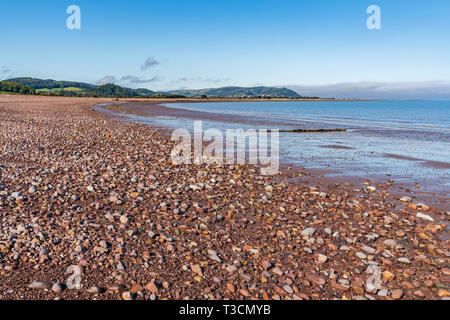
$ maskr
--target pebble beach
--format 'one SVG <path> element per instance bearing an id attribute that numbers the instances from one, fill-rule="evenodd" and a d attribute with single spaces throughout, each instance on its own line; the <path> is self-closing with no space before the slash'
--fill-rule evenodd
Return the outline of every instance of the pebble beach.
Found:
<path id="1" fill-rule="evenodd" d="M 231 299 L 242 300 L 347 300 L 450 299 L 450 244 L 445 235 L 450 214 L 447 210 L 416 202 L 405 195 L 390 195 L 388 185 L 371 185 L 358 189 L 347 183 L 335 183 L 319 188 L 301 182 L 307 172 L 284 170 L 275 176 L 261 176 L 257 166 L 172 165 L 170 154 L 174 142 L 162 131 L 143 125 L 112 120 L 106 115 L 92 110 L 95 105 L 109 103 L 113 99 L 70 98 L 0 95 L 0 300 L 102 299 L 137 300 L 190 299 L 213 300 Z M 80 288 L 68 288 L 71 265 L 81 269 Z"/>

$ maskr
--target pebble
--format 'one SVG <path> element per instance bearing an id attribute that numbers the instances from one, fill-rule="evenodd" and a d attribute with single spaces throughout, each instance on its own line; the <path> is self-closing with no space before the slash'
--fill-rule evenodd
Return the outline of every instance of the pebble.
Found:
<path id="1" fill-rule="evenodd" d="M 287 284 L 282 287 L 284 291 L 285 291 L 289 294 L 290 294 L 294 293 L 293 289 L 288 285 Z"/>
<path id="2" fill-rule="evenodd" d="M 61 293 L 64 289 L 63 285 L 60 283 L 55 283 L 54 285 L 53 283 L 52 290 L 53 292 L 57 293 Z"/>
<path id="3" fill-rule="evenodd" d="M 302 236 L 308 237 L 312 237 L 315 233 L 315 229 L 311 227 L 307 227 L 309 228 L 304 229 L 301 234 L 302 234 Z"/>
<path id="4" fill-rule="evenodd" d="M 50 289 L 52 287 L 52 283 L 47 281 L 43 281 L 35 280 L 29 286 L 30 288 L 35 289 L 41 289 L 39 290 Z"/>
<path id="5" fill-rule="evenodd" d="M 418 218 L 432 222 L 436 221 L 434 219 L 434 218 L 428 215 L 420 213 L 417 213 L 416 217 Z"/>
<path id="6" fill-rule="evenodd" d="M 449 298 L 446 284 L 450 273 L 446 264 L 450 255 L 444 239 L 450 215 L 425 204 L 417 204 L 387 193 L 391 185 L 366 181 L 366 189 L 356 190 L 349 184 L 329 184 L 320 190 L 295 179 L 300 176 L 309 177 L 306 171 L 285 170 L 274 178 L 260 175 L 259 167 L 250 165 L 213 166 L 201 165 L 175 166 L 170 159 L 170 151 L 174 143 L 160 131 L 143 125 L 109 120 L 90 108 L 103 100 L 57 98 L 52 104 L 59 109 L 56 113 L 46 105 L 53 98 L 20 96 L 22 100 L 32 99 L 30 103 L 3 103 L 6 97 L 0 95 L 1 156 L 0 171 L 0 276 L 8 280 L 8 285 L 0 294 L 5 297 L 6 289 L 12 290 L 7 299 L 60 297 L 63 293 L 51 292 L 57 279 L 67 279 L 66 268 L 69 264 L 83 265 L 83 281 L 90 284 L 115 283 L 102 298 L 141 299 L 288 299 L 393 299 L 401 289 L 400 297 L 443 299 Z M 365 293 L 368 266 L 376 266 L 383 272 L 381 289 Z M 63 291 L 65 299 L 96 298 L 104 289 L 94 286 L 87 290 Z M 33 287 L 50 291 L 23 290 L 22 284 L 47 273 L 53 282 Z M 411 257 L 405 261 L 398 257 Z"/>
<path id="7" fill-rule="evenodd" d="M 366 259 L 367 257 L 364 253 L 360 252 L 358 252 L 357 251 L 356 256 L 361 259 Z"/>
<path id="8" fill-rule="evenodd" d="M 391 296 L 393 299 L 397 300 L 401 298 L 402 298 L 404 293 L 402 289 L 396 289 L 392 291 Z"/>
<path id="9" fill-rule="evenodd" d="M 388 240 L 384 240 L 383 243 L 385 246 L 390 247 L 396 247 L 397 245 L 397 241 L 393 239 L 386 239 Z"/>
<path id="10" fill-rule="evenodd" d="M 93 286 L 91 287 L 86 291 L 89 293 L 93 294 L 97 294 L 101 293 L 101 289 L 97 286 Z"/>
<path id="11" fill-rule="evenodd" d="M 405 264 L 410 264 L 411 262 L 408 258 L 404 257 L 400 257 L 399 259 L 398 257 L 398 261 Z"/>

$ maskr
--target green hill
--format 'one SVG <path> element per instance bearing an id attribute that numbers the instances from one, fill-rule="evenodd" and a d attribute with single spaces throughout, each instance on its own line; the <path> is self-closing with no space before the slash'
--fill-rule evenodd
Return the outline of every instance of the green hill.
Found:
<path id="1" fill-rule="evenodd" d="M 153 97 L 156 93 L 147 89 L 135 89 L 125 88 L 114 84 L 96 85 L 86 83 L 66 81 L 57 81 L 49 79 L 44 80 L 32 78 L 15 78 L 7 80 L 8 82 L 30 87 L 35 89 L 38 94 L 54 95 L 59 96 L 77 96 L 100 97 L 129 98 L 136 97 Z"/>
<path id="2" fill-rule="evenodd" d="M 95 85 L 81 82 L 63 81 L 58 81 L 50 79 L 45 80 L 32 78 L 23 77 L 21 78 L 15 78 L 0 82 L 1 87 L 0 91 L 21 94 L 33 94 L 59 96 L 84 97 L 101 97 L 124 98 L 135 98 L 139 97 L 146 98 L 181 98 L 185 97 L 200 98 L 280 98 L 295 99 L 306 98 L 289 89 L 285 88 L 266 87 L 262 86 L 258 87 L 232 87 L 214 88 L 198 90 L 177 90 L 165 92 L 155 92 L 145 88 L 134 89 L 123 87 L 113 84 Z"/>
<path id="3" fill-rule="evenodd" d="M 0 81 L 0 93 L 5 93 L 26 94 L 35 94 L 36 90 L 32 87 L 13 82 L 7 81 Z"/>
<path id="4" fill-rule="evenodd" d="M 209 97 L 237 98 L 281 98 L 298 99 L 303 97 L 290 89 L 283 88 L 267 87 L 260 86 L 262 87 L 228 87 L 207 89 L 195 90 L 182 90 L 170 91 L 170 93 L 175 94 L 179 94 L 183 95 L 187 97 L 200 97 L 204 96 Z"/>

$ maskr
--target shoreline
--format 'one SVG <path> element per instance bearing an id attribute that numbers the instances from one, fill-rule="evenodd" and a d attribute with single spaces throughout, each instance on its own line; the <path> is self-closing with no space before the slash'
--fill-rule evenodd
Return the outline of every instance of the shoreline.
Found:
<path id="1" fill-rule="evenodd" d="M 93 106 L 110 100 L 67 98 L 7 97 L 0 95 L 1 153 L 0 207 L 3 230 L 0 234 L 0 299 L 129 299 L 274 299 L 439 299 L 448 297 L 448 280 L 449 240 L 441 240 L 449 217 L 445 212 L 414 203 L 394 204 L 385 192 L 355 191 L 342 184 L 321 189 L 294 182 L 299 178 L 294 168 L 272 178 L 258 176 L 257 167 L 249 165 L 224 168 L 201 166 L 173 166 L 167 158 L 172 143 L 163 132 L 143 125 L 110 120 L 108 116 L 91 110 Z M 81 290 L 50 291 L 52 284 L 65 282 L 67 267 L 74 264 L 83 267 L 83 286 Z M 383 273 L 381 287 L 374 291 L 365 287 L 368 276 L 365 271 L 370 264 L 378 265 Z M 440 218 L 434 222 L 426 219 L 432 216 Z"/>
<path id="2" fill-rule="evenodd" d="M 383 175 L 379 174 L 370 176 L 357 174 L 352 174 L 341 169 L 337 171 L 330 168 L 306 168 L 289 160 L 282 158 L 280 164 L 282 168 L 296 168 L 297 174 L 312 173 L 314 176 L 310 178 L 312 184 L 320 184 L 323 186 L 329 184 L 344 183 L 351 184 L 354 188 L 359 189 L 366 187 L 365 183 L 369 182 L 373 185 L 379 185 L 384 187 L 388 185 L 390 193 L 394 194 L 399 199 L 408 194 L 414 201 L 423 202 L 440 210 L 446 211 L 450 210 L 448 195 L 450 191 L 443 187 L 439 190 L 428 190 L 430 186 L 435 186 L 425 183 L 417 183 L 415 178 L 395 177 L 391 175 Z M 118 116 L 122 113 L 134 115 L 151 117 L 166 116 L 186 119 L 210 121 L 221 121 L 239 124 L 262 125 L 275 125 L 285 127 L 294 126 L 298 126 L 298 123 L 286 121 L 281 122 L 257 119 L 249 117 L 236 115 L 221 114 L 177 108 L 167 107 L 160 103 L 169 103 L 171 102 L 164 102 L 140 104 L 134 102 L 123 105 L 119 103 L 116 108 L 114 104 L 100 107 L 104 110 L 93 108 L 102 113 L 106 110 L 112 118 Z M 426 165 L 437 169 L 450 167 L 448 163 L 411 158 L 393 154 L 384 154 L 383 156 L 387 158 L 397 159 L 407 161 L 423 161 Z M 150 127 L 160 129 L 169 137 L 173 128 L 167 125 L 162 127 L 151 123 L 144 123 Z M 337 149 L 349 149 L 349 147 L 337 145 L 323 145 L 322 148 Z M 134 122 L 133 119 L 125 118 L 124 121 Z M 341 172 L 338 176 L 335 174 Z M 416 187 L 420 185 L 420 189 Z"/>

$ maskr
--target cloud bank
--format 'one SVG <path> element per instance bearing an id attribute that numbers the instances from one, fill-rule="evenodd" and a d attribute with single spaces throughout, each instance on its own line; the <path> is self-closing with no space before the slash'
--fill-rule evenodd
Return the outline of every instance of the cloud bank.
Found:
<path id="1" fill-rule="evenodd" d="M 412 82 L 367 82 L 343 83 L 324 85 L 288 85 L 286 87 L 295 91 L 301 95 L 308 96 L 317 96 L 325 98 L 331 97 L 338 98 L 396 99 L 450 99 L 450 81 L 434 81 Z"/>

